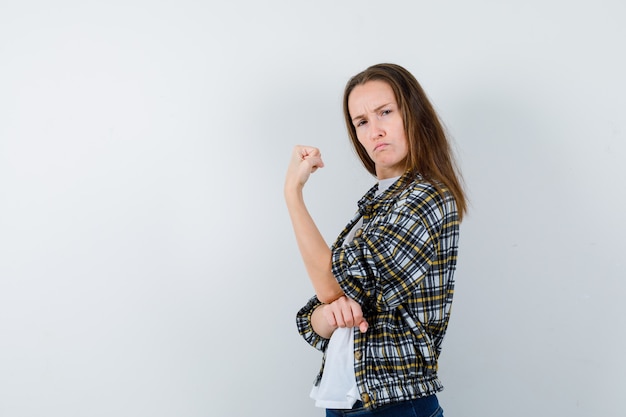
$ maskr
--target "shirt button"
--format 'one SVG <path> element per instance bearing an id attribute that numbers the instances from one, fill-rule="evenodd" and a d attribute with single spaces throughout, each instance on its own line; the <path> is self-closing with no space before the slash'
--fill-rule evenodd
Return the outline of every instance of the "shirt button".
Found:
<path id="1" fill-rule="evenodd" d="M 356 351 L 354 354 L 355 359 L 358 361 L 360 361 L 362 358 L 362 352 L 360 351 Z"/>
<path id="2" fill-rule="evenodd" d="M 359 229 L 357 229 L 355 233 L 355 237 L 360 237 L 362 235 L 363 231 L 360 227 Z"/>
<path id="3" fill-rule="evenodd" d="M 363 402 L 366 404 L 370 402 L 370 397 L 367 393 L 363 393 L 361 397 Z"/>

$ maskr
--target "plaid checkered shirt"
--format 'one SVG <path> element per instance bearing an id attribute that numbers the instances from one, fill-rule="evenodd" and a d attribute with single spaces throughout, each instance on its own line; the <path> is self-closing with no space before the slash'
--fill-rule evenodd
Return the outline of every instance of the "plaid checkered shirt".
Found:
<path id="1" fill-rule="evenodd" d="M 332 271 L 345 294 L 360 304 L 370 327 L 365 334 L 354 328 L 355 376 L 364 406 L 375 408 L 392 402 L 409 400 L 433 394 L 442 390 L 443 386 L 437 376 L 437 362 L 449 320 L 454 288 L 454 274 L 456 267 L 459 231 L 458 211 L 452 194 L 441 183 L 436 186 L 420 177 L 406 173 L 386 191 L 375 198 L 376 184 L 358 202 L 358 212 L 339 235 L 332 247 Z M 296 322 L 300 333 L 308 343 L 324 353 L 329 341 L 314 333 L 310 320 L 313 310 L 322 303 L 314 296 L 297 314 Z M 344 242 L 345 237 L 362 216 L 363 223 L 351 242 Z M 319 383 L 323 369 L 323 362 L 315 383 Z"/>

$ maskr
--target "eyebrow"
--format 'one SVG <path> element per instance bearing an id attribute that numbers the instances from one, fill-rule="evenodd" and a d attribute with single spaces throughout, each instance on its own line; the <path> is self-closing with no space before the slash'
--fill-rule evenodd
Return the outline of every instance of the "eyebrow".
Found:
<path id="1" fill-rule="evenodd" d="M 379 106 L 374 109 L 375 114 L 383 108 L 392 104 L 392 102 L 390 102 Z M 365 117 L 362 113 L 361 115 L 358 115 L 351 119 L 353 122 L 359 119 L 363 119 Z"/>

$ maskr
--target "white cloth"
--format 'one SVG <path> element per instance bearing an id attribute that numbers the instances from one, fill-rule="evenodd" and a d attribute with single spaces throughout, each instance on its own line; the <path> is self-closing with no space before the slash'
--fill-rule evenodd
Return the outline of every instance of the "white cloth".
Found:
<path id="1" fill-rule="evenodd" d="M 310 395 L 316 401 L 315 405 L 318 407 L 336 409 L 350 409 L 360 397 L 356 383 L 354 368 L 354 328 L 339 328 L 334 331 L 328 344 L 323 374 L 319 386 L 314 386 Z"/>

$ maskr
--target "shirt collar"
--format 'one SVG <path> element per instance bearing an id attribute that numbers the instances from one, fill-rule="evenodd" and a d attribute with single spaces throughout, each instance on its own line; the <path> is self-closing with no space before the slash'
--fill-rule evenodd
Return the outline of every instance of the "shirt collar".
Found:
<path id="1" fill-rule="evenodd" d="M 358 202 L 358 208 L 361 215 L 372 213 L 374 211 L 384 202 L 397 194 L 397 192 L 405 188 L 409 184 L 416 179 L 415 175 L 409 172 L 405 172 L 402 176 L 380 181 L 371 188 Z M 379 186 L 381 191 L 379 193 Z"/>

